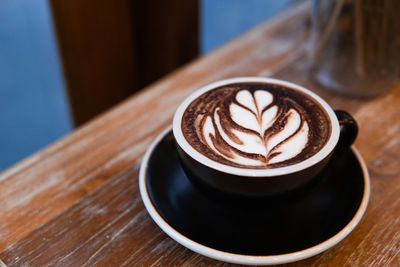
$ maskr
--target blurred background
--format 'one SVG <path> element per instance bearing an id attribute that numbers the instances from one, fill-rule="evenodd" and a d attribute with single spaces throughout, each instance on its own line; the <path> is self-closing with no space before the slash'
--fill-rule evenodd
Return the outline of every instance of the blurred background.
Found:
<path id="1" fill-rule="evenodd" d="M 82 124 L 170 72 L 195 58 L 211 52 L 220 46 L 280 11 L 294 0 L 195 0 L 147 1 L 125 0 L 118 1 L 102 0 L 71 0 L 65 1 L 45 0 L 0 0 L 0 171 L 53 142 Z"/>

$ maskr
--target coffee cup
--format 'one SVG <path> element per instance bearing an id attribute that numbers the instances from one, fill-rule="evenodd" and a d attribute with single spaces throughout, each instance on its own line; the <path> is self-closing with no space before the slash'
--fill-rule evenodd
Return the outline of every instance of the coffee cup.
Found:
<path id="1" fill-rule="evenodd" d="M 173 132 L 180 161 L 187 176 L 195 183 L 213 191 L 235 196 L 256 197 L 275 196 L 291 192 L 311 182 L 324 168 L 335 151 L 348 147 L 354 142 L 358 129 L 355 121 L 346 111 L 335 111 L 320 97 L 304 87 L 282 80 L 260 77 L 238 77 L 214 82 L 195 91 L 181 103 L 175 113 L 173 121 Z"/>

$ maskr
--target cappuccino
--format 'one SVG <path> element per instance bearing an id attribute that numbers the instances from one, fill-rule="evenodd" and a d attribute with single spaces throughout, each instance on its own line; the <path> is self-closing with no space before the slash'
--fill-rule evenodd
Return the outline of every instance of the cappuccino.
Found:
<path id="1" fill-rule="evenodd" d="M 181 123 L 181 127 L 184 137 L 193 148 L 208 158 L 220 163 L 231 166 L 245 168 L 275 168 L 288 166 L 303 161 L 317 153 L 325 144 L 330 137 L 331 125 L 329 117 L 319 103 L 306 94 L 298 90 L 288 87 L 271 83 L 253 82 L 245 82 L 225 85 L 206 92 L 191 102 L 184 112 Z"/>

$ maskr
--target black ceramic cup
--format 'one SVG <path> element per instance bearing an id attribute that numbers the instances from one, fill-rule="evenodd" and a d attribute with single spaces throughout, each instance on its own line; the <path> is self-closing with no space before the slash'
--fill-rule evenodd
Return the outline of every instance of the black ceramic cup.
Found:
<path id="1" fill-rule="evenodd" d="M 196 91 L 184 100 L 180 105 L 175 113 L 173 123 L 173 132 L 176 142 L 179 157 L 185 172 L 190 179 L 216 192 L 226 193 L 230 195 L 250 197 L 264 197 L 275 196 L 290 192 L 308 183 L 316 177 L 324 168 L 329 161 L 335 150 L 339 150 L 350 146 L 356 138 L 358 129 L 355 121 L 346 111 L 333 111 L 331 107 L 320 97 L 314 93 L 298 85 L 288 82 L 276 79 L 257 77 L 240 77 L 219 81 L 205 86 Z M 253 168 L 243 168 L 226 165 L 211 159 L 202 154 L 192 147 L 185 138 L 181 129 L 183 115 L 187 107 L 197 98 L 208 91 L 221 86 L 236 83 L 243 83 L 243 82 L 276 84 L 296 90 L 300 91 L 307 95 L 322 107 L 328 116 L 330 121 L 331 129 L 330 135 L 324 146 L 314 155 L 298 163 L 283 167 L 265 169 Z"/>

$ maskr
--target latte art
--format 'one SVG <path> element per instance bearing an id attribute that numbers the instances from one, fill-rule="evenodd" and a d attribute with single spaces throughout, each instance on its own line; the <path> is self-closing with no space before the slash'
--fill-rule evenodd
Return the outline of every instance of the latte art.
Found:
<path id="1" fill-rule="evenodd" d="M 232 166 L 266 168 L 284 166 L 298 162 L 315 154 L 325 143 L 329 136 L 330 127 L 328 117 L 317 104 L 304 94 L 292 89 L 270 84 L 233 84 L 217 88 L 205 93 L 190 104 L 183 115 L 182 128 L 185 138 L 199 152 L 212 159 Z"/>

